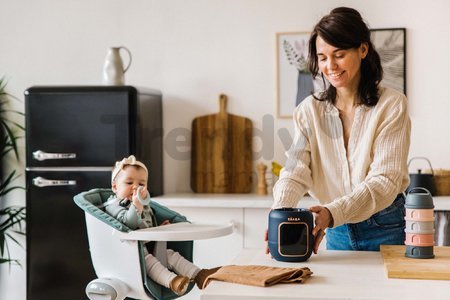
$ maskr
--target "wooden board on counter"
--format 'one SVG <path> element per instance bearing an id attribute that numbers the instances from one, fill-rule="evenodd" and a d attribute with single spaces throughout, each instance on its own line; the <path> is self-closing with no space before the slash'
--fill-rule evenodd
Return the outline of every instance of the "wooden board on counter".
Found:
<path id="1" fill-rule="evenodd" d="M 227 97 L 222 94 L 219 99 L 220 103 L 220 109 L 219 113 L 198 117 L 193 120 L 192 127 L 192 146 L 191 169 L 191 187 L 194 192 L 201 193 L 249 193 L 252 189 L 252 178 L 253 174 L 252 167 L 252 139 L 253 129 L 251 119 L 230 114 L 226 112 Z"/>
<path id="2" fill-rule="evenodd" d="M 418 259 L 405 257 L 405 245 L 381 245 L 380 249 L 383 259 L 388 278 L 424 279 L 443 280 L 450 280 L 450 247 L 442 246 L 435 246 L 434 249 L 435 258 L 429 259 Z"/>

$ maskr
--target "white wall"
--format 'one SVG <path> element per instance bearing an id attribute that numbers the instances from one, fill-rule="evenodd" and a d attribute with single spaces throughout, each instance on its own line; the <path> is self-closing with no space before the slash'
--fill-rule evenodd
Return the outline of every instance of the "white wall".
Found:
<path id="1" fill-rule="evenodd" d="M 0 74 L 9 80 L 9 91 L 23 99 L 23 92 L 28 86 L 48 84 L 72 84 L 85 85 L 100 84 L 103 63 L 108 46 L 125 45 L 133 52 L 133 63 L 126 75 L 127 84 L 161 89 L 164 96 L 164 127 L 166 133 L 178 127 L 189 129 L 193 117 L 218 111 L 218 93 L 229 95 L 229 112 L 251 118 L 256 128 L 261 129 L 263 116 L 273 116 L 276 137 L 271 138 L 266 130 L 265 142 L 256 141 L 256 151 L 266 156 L 257 160 L 269 163 L 273 160 L 284 162 L 285 147 L 277 135 L 279 129 L 286 128 L 292 133 L 292 126 L 289 120 L 276 118 L 275 32 L 309 31 L 315 22 L 333 7 L 345 5 L 357 8 L 373 28 L 407 27 L 407 92 L 413 126 L 410 156 L 427 156 L 435 167 L 450 168 L 450 99 L 448 91 L 450 60 L 449 20 L 450 2 L 446 0 L 423 1 L 419 0 L 337 1 L 295 0 L 138 0 L 1 0 Z M 164 164 L 165 192 L 189 191 L 189 160 L 172 159 L 166 152 Z M 1 266 L 0 299 L 25 299 L 25 270 L 13 266 L 9 275 L 7 267 Z M 24 204 L 24 193 L 17 193 L 9 201 Z M 15 257 L 24 258 L 24 250 L 13 248 Z M 23 110 L 23 103 L 14 103 L 15 108 Z M 180 147 L 178 151 L 188 151 L 190 147 Z M 18 168 L 23 169 L 23 161 Z"/>

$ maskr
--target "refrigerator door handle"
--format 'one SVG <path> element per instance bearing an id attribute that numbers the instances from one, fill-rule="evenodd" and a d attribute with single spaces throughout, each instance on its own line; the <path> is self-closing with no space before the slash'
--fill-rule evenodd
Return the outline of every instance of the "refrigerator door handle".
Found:
<path id="1" fill-rule="evenodd" d="M 76 153 L 49 153 L 39 150 L 32 152 L 33 156 L 33 158 L 40 161 L 51 159 L 72 159 L 76 158 Z"/>
<path id="2" fill-rule="evenodd" d="M 77 184 L 76 180 L 57 180 L 49 179 L 51 180 L 41 177 L 36 177 L 31 181 L 33 181 L 33 185 L 40 187 L 55 186 L 66 186 L 75 185 Z"/>

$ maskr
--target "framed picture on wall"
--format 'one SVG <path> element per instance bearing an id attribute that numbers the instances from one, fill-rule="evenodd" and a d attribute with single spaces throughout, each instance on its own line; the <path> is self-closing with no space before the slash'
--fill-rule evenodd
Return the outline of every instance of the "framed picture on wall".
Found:
<path id="1" fill-rule="evenodd" d="M 382 84 L 393 88 L 406 94 L 406 28 L 389 28 L 385 29 L 371 29 L 371 39 L 374 46 L 380 56 L 382 66 L 384 71 L 383 76 Z"/>
<path id="2" fill-rule="evenodd" d="M 322 80 L 318 78 L 313 80 L 307 65 L 309 32 L 289 32 L 285 33 L 276 33 L 276 51 L 277 73 L 277 117 L 282 118 L 292 118 L 293 111 L 298 104 L 313 91 L 322 90 Z"/>

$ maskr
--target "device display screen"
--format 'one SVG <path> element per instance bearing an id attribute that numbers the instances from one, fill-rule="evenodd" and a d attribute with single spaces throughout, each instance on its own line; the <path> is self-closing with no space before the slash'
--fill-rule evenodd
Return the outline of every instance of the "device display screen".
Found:
<path id="1" fill-rule="evenodd" d="M 280 254 L 290 256 L 297 256 L 306 255 L 308 251 L 308 226 L 304 223 L 286 223 L 280 225 L 279 230 Z"/>

